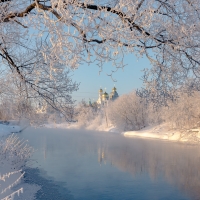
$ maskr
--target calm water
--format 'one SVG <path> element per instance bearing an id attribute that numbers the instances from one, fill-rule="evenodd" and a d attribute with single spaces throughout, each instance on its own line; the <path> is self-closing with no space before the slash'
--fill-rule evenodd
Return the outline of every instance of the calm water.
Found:
<path id="1" fill-rule="evenodd" d="M 33 160 L 29 163 L 30 167 L 27 171 L 26 176 L 26 182 L 39 184 L 43 187 L 37 194 L 37 200 L 72 200 L 134 200 L 196 200 L 200 199 L 200 148 L 197 146 L 186 145 L 149 140 L 129 138 L 125 138 L 120 135 L 110 133 L 86 131 L 74 130 L 48 129 L 28 129 L 19 136 L 29 140 L 29 142 L 36 150 L 32 158 Z"/>

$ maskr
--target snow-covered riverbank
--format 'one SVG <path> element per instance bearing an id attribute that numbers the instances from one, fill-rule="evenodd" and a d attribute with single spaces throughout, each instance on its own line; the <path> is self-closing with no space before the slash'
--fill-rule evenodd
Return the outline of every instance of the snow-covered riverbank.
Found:
<path id="1" fill-rule="evenodd" d="M 154 139 L 169 140 L 175 141 L 179 140 L 180 134 L 180 132 L 176 130 L 172 130 L 167 127 L 169 126 L 163 125 L 159 125 L 155 126 L 149 126 L 142 129 L 138 131 L 128 131 L 123 133 L 125 137 L 137 137 L 150 138 Z"/>
<path id="2" fill-rule="evenodd" d="M 0 137 L 5 136 L 10 134 L 19 132 L 21 129 L 21 127 L 17 125 L 8 125 L 0 124 Z"/>
<path id="3" fill-rule="evenodd" d="M 200 129 L 196 128 L 195 129 L 181 130 L 174 129 L 170 128 L 168 124 L 160 124 L 162 125 L 150 126 L 149 126 L 145 128 L 138 131 L 128 131 L 123 133 L 124 136 L 127 137 L 134 137 L 147 138 L 163 140 L 172 141 L 186 142 L 193 143 L 200 142 Z"/>
<path id="4" fill-rule="evenodd" d="M 29 200 L 33 200 L 36 193 L 40 188 L 38 185 L 30 184 L 24 182 L 23 179 L 25 169 L 21 166 L 24 166 L 27 159 L 27 152 L 31 152 L 23 146 L 21 140 L 20 142 L 16 135 L 12 135 L 12 132 L 18 132 L 23 128 L 16 125 L 10 125 L 0 124 L 0 159 L 1 163 L 0 168 L 0 200 L 9 200 L 12 196 L 16 200 L 24 199 Z M 196 129 L 185 130 L 183 131 L 172 129 L 166 124 L 154 126 L 149 126 L 143 129 L 138 131 L 134 131 L 122 132 L 112 126 L 108 127 L 102 126 L 95 129 L 99 131 L 110 132 L 121 134 L 126 137 L 135 137 L 155 139 L 169 141 L 196 142 L 200 141 L 200 130 L 196 128 Z M 79 128 L 76 123 L 71 124 L 64 123 L 60 124 L 48 124 L 44 126 L 47 128 L 77 129 Z"/>
<path id="5" fill-rule="evenodd" d="M 98 131 L 111 132 L 119 133 L 123 135 L 125 136 L 123 137 L 137 137 L 149 139 L 156 139 L 168 141 L 176 142 L 186 142 L 193 143 L 200 142 L 200 129 L 196 128 L 197 129 L 180 130 L 169 128 L 171 127 L 167 124 L 161 124 L 159 125 L 149 126 L 142 129 L 138 131 L 129 131 L 123 132 L 116 128 L 112 126 L 106 127 L 108 126 L 102 126 L 96 127 L 94 130 L 94 127 L 86 127 L 85 129 Z M 62 123 L 60 124 L 46 124 L 45 127 L 48 128 L 53 128 L 72 129 L 79 129 L 79 126 L 75 123 L 70 124 L 68 123 Z"/>
<path id="6" fill-rule="evenodd" d="M 0 124 L 0 163 L 1 161 L 0 170 L 0 200 L 8 200 L 12 199 L 17 200 L 33 200 L 35 194 L 39 189 L 40 187 L 36 185 L 32 185 L 28 184 L 23 181 L 25 171 L 24 167 L 30 156 L 33 150 L 27 143 L 26 141 L 21 141 L 17 136 L 17 134 L 12 133 L 17 133 L 21 131 L 23 127 L 7 123 L 3 124 Z"/>

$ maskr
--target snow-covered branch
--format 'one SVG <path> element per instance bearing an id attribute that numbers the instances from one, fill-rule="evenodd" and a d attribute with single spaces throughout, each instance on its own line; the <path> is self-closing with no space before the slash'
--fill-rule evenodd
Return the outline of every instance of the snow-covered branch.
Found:
<path id="1" fill-rule="evenodd" d="M 11 70 L 17 72 L 18 76 L 28 84 L 32 90 L 37 91 L 38 95 L 43 97 L 49 103 L 48 99 L 38 86 L 27 78 L 28 73 L 30 78 L 33 68 L 33 63 L 38 66 L 37 70 L 47 64 L 49 72 L 56 69 L 58 65 L 74 69 L 78 68 L 83 63 L 94 63 L 101 67 L 103 66 L 104 62 L 113 62 L 117 68 L 122 67 L 123 56 L 127 53 L 133 53 L 138 56 L 146 56 L 152 64 L 152 69 L 146 70 L 143 78 L 145 86 L 144 90 L 138 92 L 139 96 L 147 97 L 152 100 L 164 104 L 169 98 L 173 100 L 176 89 L 181 87 L 185 90 L 200 90 L 199 86 L 200 80 L 200 57 L 199 53 L 200 45 L 199 37 L 200 27 L 200 6 L 198 0 L 169 0 L 165 1 L 161 0 L 123 0 L 113 1 L 107 0 L 102 2 L 94 0 L 47 0 L 43 1 L 37 0 L 31 1 L 21 0 L 11 0 L 9 1 L 1 1 L 0 16 L 0 35 L 1 55 L 3 64 L 8 66 Z M 55 102 L 51 98 L 51 106 Z"/>

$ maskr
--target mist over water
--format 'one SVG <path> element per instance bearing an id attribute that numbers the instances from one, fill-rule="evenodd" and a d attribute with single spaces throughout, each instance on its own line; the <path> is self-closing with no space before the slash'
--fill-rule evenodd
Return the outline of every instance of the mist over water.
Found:
<path id="1" fill-rule="evenodd" d="M 38 199 L 53 199 L 52 195 L 48 196 L 48 190 L 56 190 L 55 194 L 60 196 L 59 199 L 78 199 L 82 200 L 91 199 L 99 199 L 103 200 L 110 199 L 128 199 L 155 200 L 164 199 L 187 200 L 200 199 L 199 190 L 200 192 L 200 146 L 196 146 L 174 143 L 132 138 L 125 138 L 121 135 L 107 132 L 98 132 L 82 130 L 48 129 L 43 128 L 39 129 L 29 128 L 19 136 L 29 140 L 29 144 L 33 146 L 36 150 L 29 165 L 32 168 L 38 170 L 37 175 L 31 176 L 31 169 L 29 175 L 32 182 L 43 185 L 48 185 L 48 188 L 43 189 L 43 193 L 47 193 L 43 197 L 38 195 Z"/>

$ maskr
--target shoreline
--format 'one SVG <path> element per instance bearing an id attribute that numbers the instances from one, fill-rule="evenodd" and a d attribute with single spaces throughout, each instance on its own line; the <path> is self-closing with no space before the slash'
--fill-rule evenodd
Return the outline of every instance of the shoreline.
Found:
<path id="1" fill-rule="evenodd" d="M 28 167 L 22 168 L 23 160 L 21 165 L 16 165 L 11 164 L 13 160 L 7 159 L 10 161 L 6 163 L 6 159 L 1 157 L 1 162 L 5 164 L 0 166 L 1 172 L 0 181 L 4 180 L 5 184 L 4 185 L 0 182 L 2 189 L 6 189 L 6 193 L 1 196 L 0 194 L 0 199 L 5 200 L 10 199 L 7 197 L 13 197 L 17 200 L 23 199 L 30 200 L 34 200 L 36 195 L 41 193 L 42 187 L 32 180 L 27 182 L 27 176 L 26 171 L 31 171 Z M 104 132 L 105 134 L 109 132 L 115 134 L 115 133 L 120 134 L 124 137 L 129 138 L 137 138 L 142 139 L 155 140 L 165 142 L 174 142 L 184 144 L 198 144 L 199 142 L 198 140 L 194 141 L 194 134 L 200 141 L 200 129 L 194 129 L 188 130 L 191 132 L 185 132 L 184 134 L 177 130 L 173 129 L 169 129 L 166 124 L 160 124 L 162 125 L 144 127 L 146 128 L 136 131 L 130 131 L 122 132 L 115 128 L 111 126 L 108 128 L 103 127 L 99 127 L 94 131 Z M 51 128 L 72 129 L 81 129 L 75 124 L 49 124 L 44 126 L 44 128 Z M 8 138 L 12 136 L 12 133 L 8 131 L 3 133 L 4 132 L 0 131 L 0 141 L 1 143 L 6 141 L 6 136 Z M 10 177 L 6 181 L 1 177 Z M 85 128 L 85 130 L 92 130 L 94 129 L 89 129 Z M 13 138 L 15 135 L 17 138 L 17 134 L 13 134 Z M 13 130 L 10 127 L 9 130 Z M 184 136 L 181 138 L 181 134 Z M 31 170 L 34 171 L 34 168 Z M 25 171 L 25 176 L 24 174 Z"/>
<path id="2" fill-rule="evenodd" d="M 164 123 L 164 124 L 148 126 L 140 130 L 136 131 L 121 131 L 113 126 L 107 127 L 100 126 L 96 128 L 86 127 L 79 127 L 75 124 L 61 123 L 63 124 L 45 124 L 44 127 L 47 128 L 51 128 L 72 129 L 79 129 L 83 128 L 85 130 L 90 130 L 108 132 L 117 133 L 122 135 L 127 138 L 134 138 L 151 139 L 163 141 L 176 142 L 185 143 L 189 143 L 193 144 L 200 143 L 200 128 L 191 129 L 185 130 L 181 130 L 170 128 L 169 129 L 169 125 Z"/>
<path id="3" fill-rule="evenodd" d="M 21 126 L 6 125 L 0 124 L 0 159 L 1 163 L 0 168 L 0 184 L 2 192 L 0 194 L 0 199 L 3 200 L 15 199 L 18 200 L 24 199 L 29 200 L 34 200 L 36 192 L 41 188 L 37 185 L 25 183 L 24 179 L 26 168 L 26 164 L 34 149 L 28 145 L 26 141 L 20 140 L 16 133 L 12 132 L 20 132 Z"/>

